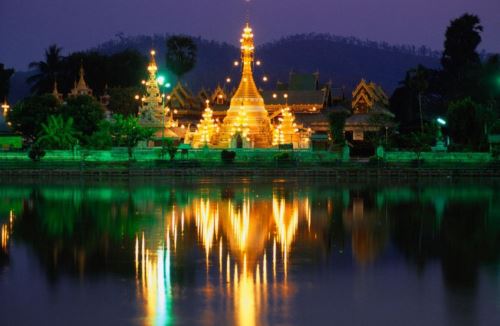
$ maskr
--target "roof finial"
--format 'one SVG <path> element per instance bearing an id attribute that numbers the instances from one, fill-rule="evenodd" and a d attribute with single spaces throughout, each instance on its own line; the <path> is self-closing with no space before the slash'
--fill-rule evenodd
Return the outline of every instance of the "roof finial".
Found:
<path id="1" fill-rule="evenodd" d="M 250 23 L 250 4 L 251 0 L 245 0 L 246 5 L 245 6 L 245 14 L 246 26 L 249 27 Z"/>

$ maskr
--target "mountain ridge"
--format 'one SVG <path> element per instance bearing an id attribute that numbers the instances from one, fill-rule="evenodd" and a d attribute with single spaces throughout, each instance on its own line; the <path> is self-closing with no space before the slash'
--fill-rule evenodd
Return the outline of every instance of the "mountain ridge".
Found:
<path id="1" fill-rule="evenodd" d="M 328 34 L 309 33 L 292 35 L 257 46 L 256 53 L 257 59 L 262 61 L 262 66 L 256 67 L 256 78 L 261 88 L 270 89 L 274 87 L 277 81 L 287 82 L 290 71 L 306 73 L 320 72 L 322 84 L 332 80 L 333 87 L 343 87 L 350 91 L 362 78 L 379 83 L 389 95 L 404 78 L 406 71 L 419 64 L 436 69 L 440 63 L 440 52 L 424 47 L 417 47 L 409 45 L 391 45 L 385 42 L 364 41 L 353 37 L 345 37 Z M 239 48 L 229 43 L 203 39 L 199 37 L 193 37 L 198 47 L 198 60 L 195 68 L 182 79 L 195 93 L 202 88 L 214 89 L 218 84 L 223 85 L 229 76 L 234 83 L 228 87 L 236 87 L 235 83 L 239 81 L 239 69 L 232 64 L 240 57 Z M 160 68 L 164 70 L 163 61 L 165 53 L 165 41 L 168 35 L 147 35 L 125 36 L 119 33 L 116 38 L 100 44 L 87 50 L 108 54 L 112 54 L 127 49 L 135 49 L 147 56 L 154 44 Z M 29 94 L 29 87 L 24 80 L 33 72 L 16 72 L 11 81 L 11 101 L 14 102 Z M 268 79 L 267 84 L 261 81 L 265 75 Z"/>

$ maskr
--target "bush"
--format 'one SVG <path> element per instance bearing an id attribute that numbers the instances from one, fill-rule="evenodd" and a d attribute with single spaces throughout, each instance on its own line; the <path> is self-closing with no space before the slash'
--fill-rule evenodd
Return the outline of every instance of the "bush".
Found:
<path id="1" fill-rule="evenodd" d="M 292 160 L 292 156 L 291 154 L 287 152 L 282 152 L 284 153 L 279 153 L 274 156 L 274 160 L 279 163 L 291 162 Z"/>
<path id="2" fill-rule="evenodd" d="M 496 120 L 493 124 L 490 129 L 490 134 L 500 134 L 500 120 Z"/>
<path id="3" fill-rule="evenodd" d="M 224 150 L 221 153 L 221 159 L 224 163 L 229 164 L 233 163 L 236 157 L 236 152 L 232 151 Z"/>
<path id="4" fill-rule="evenodd" d="M 41 160 L 44 157 L 46 153 L 39 145 L 36 144 L 32 146 L 28 154 L 30 159 L 35 162 L 37 162 Z"/>
<path id="5" fill-rule="evenodd" d="M 369 158 L 368 165 L 371 166 L 379 166 L 383 164 L 384 164 L 384 159 L 376 156 L 373 156 Z"/>

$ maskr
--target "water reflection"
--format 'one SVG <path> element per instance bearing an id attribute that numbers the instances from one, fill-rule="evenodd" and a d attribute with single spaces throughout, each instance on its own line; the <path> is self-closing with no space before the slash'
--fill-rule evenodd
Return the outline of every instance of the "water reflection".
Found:
<path id="1" fill-rule="evenodd" d="M 9 248 L 12 244 L 27 245 L 37 257 L 51 283 L 57 283 L 60 278 L 73 275 L 84 281 L 90 276 L 118 275 L 134 282 L 140 324 L 151 325 L 228 323 L 242 325 L 258 325 L 272 323 L 291 323 L 300 309 L 300 292 L 304 285 L 302 278 L 313 266 L 329 266 L 329 272 L 334 273 L 345 255 L 350 255 L 356 266 L 364 269 L 375 264 L 390 252 L 397 251 L 420 275 L 432 261 L 440 261 L 445 286 L 451 289 L 476 289 L 481 265 L 498 270 L 500 258 L 500 192 L 494 186 L 462 187 L 455 186 L 429 187 L 404 186 L 367 188 L 343 187 L 336 188 L 329 185 L 294 185 L 278 183 L 270 185 L 243 183 L 230 185 L 210 184 L 195 185 L 138 186 L 125 189 L 118 187 L 82 187 L 44 186 L 0 187 L 0 196 L 7 193 L 8 202 L 0 203 L 0 226 L 1 230 L 0 267 L 10 264 Z M 474 292 L 469 292 L 473 302 Z"/>

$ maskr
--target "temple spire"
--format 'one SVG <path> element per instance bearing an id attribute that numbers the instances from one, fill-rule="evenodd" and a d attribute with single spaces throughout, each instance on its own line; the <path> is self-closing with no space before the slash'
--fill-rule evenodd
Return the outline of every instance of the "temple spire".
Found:
<path id="1" fill-rule="evenodd" d="M 242 74 L 242 78 L 238 88 L 234 96 L 231 101 L 232 105 L 264 105 L 263 99 L 255 83 L 253 73 L 254 51 L 255 53 L 254 36 L 253 31 L 248 22 L 243 31 L 242 38 L 240 39 L 241 47 L 241 58 L 243 65 Z"/>
<path id="2" fill-rule="evenodd" d="M 150 54 L 151 58 L 147 68 L 148 74 L 148 80 L 143 82 L 146 88 L 146 93 L 142 100 L 142 104 L 140 111 L 141 120 L 143 124 L 153 126 L 162 126 L 163 128 L 164 111 L 162 103 L 162 98 L 156 75 L 158 69 L 155 58 L 156 51 L 151 49 Z"/>

